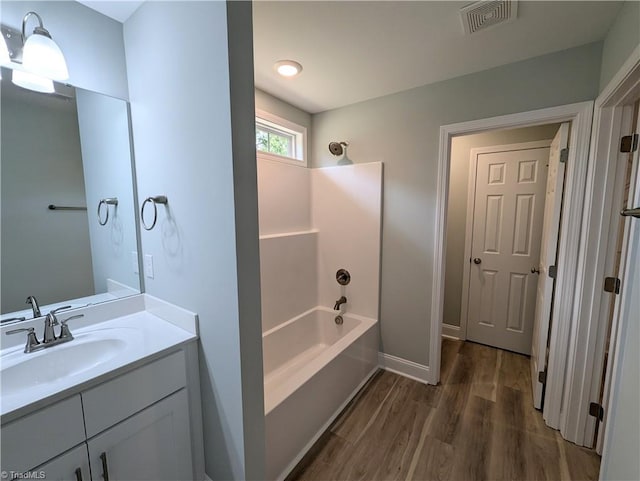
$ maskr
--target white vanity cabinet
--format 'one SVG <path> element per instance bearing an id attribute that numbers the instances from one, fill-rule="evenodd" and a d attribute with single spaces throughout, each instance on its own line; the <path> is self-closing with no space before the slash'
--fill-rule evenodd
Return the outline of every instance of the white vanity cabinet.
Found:
<path id="1" fill-rule="evenodd" d="M 186 351 L 192 345 L 145 364 L 46 407 L 26 415 L 2 426 L 2 470 L 8 472 L 7 478 L 19 477 L 19 473 L 27 473 L 33 479 L 68 481 L 191 480 L 197 478 L 192 446 L 198 446 L 198 441 L 192 438 L 192 420 L 190 414 L 194 392 L 189 390 Z"/>
<path id="2" fill-rule="evenodd" d="M 93 480 L 103 480 L 172 481 L 193 479 L 187 396 L 183 389 L 88 441 L 89 453 Z"/>
<path id="3" fill-rule="evenodd" d="M 87 449 L 87 445 L 84 443 L 79 446 L 62 455 L 61 455 L 38 467 L 29 471 L 38 479 L 45 479 L 49 481 L 90 481 L 91 479 L 88 454 Z"/>
<path id="4" fill-rule="evenodd" d="M 1 470 L 6 473 L 7 478 L 10 479 L 21 473 L 33 470 L 59 455 L 79 445 L 85 441 L 85 432 L 83 420 L 81 396 L 76 394 L 37 411 L 31 413 L 2 426 L 1 439 L 2 447 Z M 76 469 L 79 465 L 72 468 L 71 473 Z M 85 450 L 85 464 L 86 462 L 86 448 Z"/>

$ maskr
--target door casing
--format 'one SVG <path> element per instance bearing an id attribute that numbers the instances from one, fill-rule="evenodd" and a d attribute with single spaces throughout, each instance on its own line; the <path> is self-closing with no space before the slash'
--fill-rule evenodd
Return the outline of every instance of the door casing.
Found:
<path id="1" fill-rule="evenodd" d="M 596 421 L 589 413 L 589 402 L 599 400 L 608 318 L 608 299 L 610 295 L 602 290 L 604 277 L 609 275 L 610 263 L 607 254 L 611 249 L 612 231 L 616 231 L 620 208 L 614 202 L 617 192 L 616 178 L 620 177 L 617 159 L 619 155 L 620 137 L 632 129 L 632 106 L 640 97 L 640 46 L 638 46 L 595 101 L 592 144 L 589 158 L 588 187 L 585 198 L 580 268 L 576 286 L 574 319 L 580 319 L 574 330 L 572 340 L 568 348 L 565 390 L 566 406 L 562 421 L 569 439 L 576 444 L 592 447 Z M 613 325 L 611 341 L 615 341 L 615 332 L 620 330 L 620 326 Z M 610 352 L 611 362 L 615 362 L 617 352 Z"/>
<path id="2" fill-rule="evenodd" d="M 553 318 L 572 319 L 574 290 L 577 277 L 579 251 L 575 247 L 579 244 L 582 227 L 582 217 L 586 184 L 587 165 L 593 112 L 593 101 L 573 104 L 442 126 L 440 130 L 440 144 L 438 165 L 433 260 L 433 284 L 431 292 L 431 322 L 429 346 L 429 375 L 431 383 L 436 384 L 439 380 L 441 352 L 442 318 L 444 302 L 444 284 L 446 241 L 446 219 L 449 182 L 451 141 L 452 137 L 498 129 L 532 126 L 553 123 L 572 122 L 572 129 L 567 166 L 562 222 L 556 290 L 558 301 L 554 305 Z M 553 323 L 550 342 L 550 354 L 545 397 L 544 417 L 547 424 L 554 429 L 561 429 L 560 422 L 565 381 L 566 355 L 572 330 L 576 328 L 574 321 L 563 323 Z"/>

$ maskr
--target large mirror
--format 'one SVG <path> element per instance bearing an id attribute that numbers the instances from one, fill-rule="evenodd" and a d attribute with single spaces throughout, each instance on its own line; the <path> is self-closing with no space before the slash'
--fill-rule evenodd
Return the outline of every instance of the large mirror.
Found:
<path id="1" fill-rule="evenodd" d="M 128 103 L 122 100 L 64 85 L 56 85 L 56 93 L 46 94 L 27 90 L 12 84 L 10 70 L 2 69 L 0 109 L 1 157 L 1 244 L 0 301 L 2 322 L 15 317 L 33 318 L 35 309 L 25 302 L 29 296 L 35 296 L 43 315 L 50 310 L 65 305 L 77 307 L 135 294 L 141 292 L 136 219 L 137 206 L 135 194 Z"/>

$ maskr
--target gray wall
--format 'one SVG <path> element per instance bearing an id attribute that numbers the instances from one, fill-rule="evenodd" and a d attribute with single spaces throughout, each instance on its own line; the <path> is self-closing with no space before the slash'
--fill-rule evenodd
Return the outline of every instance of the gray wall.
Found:
<path id="1" fill-rule="evenodd" d="M 49 204 L 86 206 L 85 191 L 76 106 L 73 100 L 39 94 L 13 86 L 8 79 L 3 79 L 1 105 L 1 159 L 2 198 L 1 205 L 1 243 L 2 313 L 28 309 L 24 299 L 33 294 L 42 305 L 95 294 L 94 289 L 87 212 L 77 211 L 53 211 L 46 209 Z"/>
<path id="2" fill-rule="evenodd" d="M 624 2 L 614 22 L 610 28 L 603 42 L 603 50 L 600 81 L 600 91 L 604 88 L 617 72 L 632 52 L 636 48 L 640 45 L 640 2 L 636 0 Z"/>
<path id="3" fill-rule="evenodd" d="M 470 150 L 474 148 L 534 141 L 552 139 L 557 131 L 559 124 L 548 125 L 517 129 L 501 130 L 465 136 L 457 137 L 452 140 L 447 221 L 447 234 L 445 290 L 443 322 L 450 325 L 460 326 L 463 280 L 463 273 L 465 257 L 465 243 L 467 215 L 468 185 L 470 166 Z"/>
<path id="4" fill-rule="evenodd" d="M 263 477 L 264 449 L 264 417 L 260 309 L 254 104 L 252 66 L 251 9 L 247 2 L 146 2 L 125 22 L 124 31 L 132 115 L 139 198 L 161 194 L 168 196 L 168 206 L 159 208 L 158 227 L 142 234 L 142 252 L 153 256 L 155 279 L 145 279 L 145 288 L 148 293 L 198 313 L 200 330 L 200 368 L 206 472 L 213 479 L 259 479 Z"/>
<path id="5" fill-rule="evenodd" d="M 333 140 L 350 140 L 349 157 L 356 162 L 384 161 L 385 165 L 384 184 L 381 313 L 381 351 L 425 365 L 429 358 L 429 339 L 432 279 L 433 233 L 435 222 L 436 173 L 439 143 L 439 129 L 442 125 L 594 99 L 598 93 L 602 47 L 599 42 L 382 97 L 313 116 L 311 161 L 314 167 L 336 165 L 326 145 Z"/>
<path id="6" fill-rule="evenodd" d="M 20 30 L 23 15 L 29 11 L 35 11 L 41 15 L 44 25 L 63 52 L 67 63 L 70 75 L 69 83 L 75 86 L 125 99 L 128 98 L 127 77 L 125 62 L 122 24 L 99 13 L 75 1 L 10 1 L 2 0 L 0 7 L 0 18 L 2 23 Z"/>
<path id="7" fill-rule="evenodd" d="M 256 88 L 255 91 L 255 108 L 268 112 L 307 128 L 310 129 L 311 125 L 311 114 L 295 107 L 284 101 Z"/>

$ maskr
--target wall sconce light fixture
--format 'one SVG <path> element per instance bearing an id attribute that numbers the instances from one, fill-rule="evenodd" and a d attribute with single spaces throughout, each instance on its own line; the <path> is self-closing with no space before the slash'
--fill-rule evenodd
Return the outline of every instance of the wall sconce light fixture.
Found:
<path id="1" fill-rule="evenodd" d="M 21 87 L 34 91 L 44 93 L 54 93 L 55 91 L 54 85 L 52 80 L 32 73 L 27 71 L 16 68 L 14 68 L 12 74 L 12 83 Z"/>
<path id="2" fill-rule="evenodd" d="M 2 38 L 0 42 L 0 64 L 13 70 L 11 77 L 14 84 L 27 89 L 44 93 L 55 93 L 54 80 L 64 81 L 70 78 L 64 56 L 56 43 L 52 40 L 49 32 L 44 28 L 42 18 L 35 12 L 30 11 L 23 18 L 21 32 L 2 24 Z M 33 16 L 39 22 L 30 35 L 27 35 L 27 21 Z"/>
<path id="3" fill-rule="evenodd" d="M 57 44 L 53 41 L 49 32 L 44 28 L 42 19 L 36 12 L 30 11 L 24 17 L 22 23 L 22 34 L 23 48 L 22 63 L 25 70 L 33 74 L 53 80 L 63 81 L 69 79 L 69 74 L 64 56 Z M 34 29 L 32 35 L 26 36 L 26 25 L 28 20 L 31 16 L 35 16 L 39 23 Z"/>

